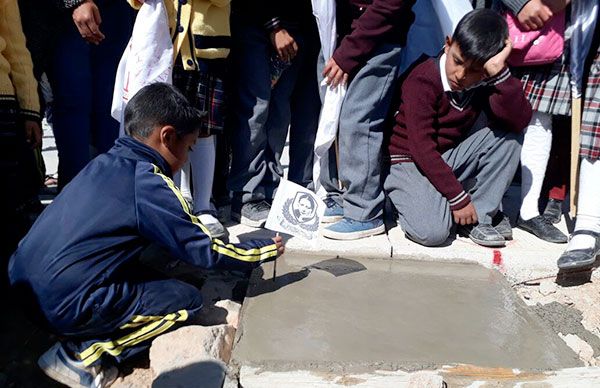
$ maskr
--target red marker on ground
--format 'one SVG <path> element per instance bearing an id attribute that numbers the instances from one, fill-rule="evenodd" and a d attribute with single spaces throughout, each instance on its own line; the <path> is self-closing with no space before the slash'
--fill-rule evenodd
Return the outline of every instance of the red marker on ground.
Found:
<path id="1" fill-rule="evenodd" d="M 498 250 L 494 250 L 493 253 L 493 264 L 496 266 L 502 266 L 503 262 L 502 255 L 500 251 Z"/>

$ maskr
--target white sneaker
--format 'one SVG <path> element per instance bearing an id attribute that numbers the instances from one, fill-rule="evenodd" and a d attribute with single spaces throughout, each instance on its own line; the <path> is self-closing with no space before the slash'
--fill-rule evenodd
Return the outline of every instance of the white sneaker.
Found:
<path id="1" fill-rule="evenodd" d="M 204 226 L 208 229 L 211 234 L 212 238 L 218 238 L 222 237 L 227 233 L 224 227 L 217 218 L 210 214 L 199 214 L 197 217 Z"/>
<path id="2" fill-rule="evenodd" d="M 61 344 L 57 342 L 38 359 L 38 365 L 46 375 L 58 382 L 72 388 L 104 388 L 108 387 L 114 383 L 118 377 L 118 372 L 117 368 L 112 366 L 107 368 L 98 366 L 85 367 L 82 361 L 78 361 L 69 357 Z"/>

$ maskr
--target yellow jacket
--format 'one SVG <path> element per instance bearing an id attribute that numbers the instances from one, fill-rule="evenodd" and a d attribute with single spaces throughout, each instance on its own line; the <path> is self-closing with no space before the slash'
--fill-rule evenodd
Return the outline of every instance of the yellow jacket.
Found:
<path id="1" fill-rule="evenodd" d="M 196 58 L 211 59 L 226 58 L 230 50 L 230 25 L 229 21 L 230 11 L 230 0 L 164 0 L 169 20 L 170 33 L 173 38 L 174 52 L 174 61 L 180 53 L 185 70 L 190 70 L 196 69 Z M 127 0 L 132 7 L 139 9 L 142 5 L 136 0 Z"/>
<path id="2" fill-rule="evenodd" d="M 17 0 L 0 0 L 0 100 L 11 99 L 16 95 L 22 114 L 29 119 L 40 120 L 40 109 L 36 81 L 33 74 L 33 66 L 30 54 L 26 47 L 26 42 L 22 29 Z"/>

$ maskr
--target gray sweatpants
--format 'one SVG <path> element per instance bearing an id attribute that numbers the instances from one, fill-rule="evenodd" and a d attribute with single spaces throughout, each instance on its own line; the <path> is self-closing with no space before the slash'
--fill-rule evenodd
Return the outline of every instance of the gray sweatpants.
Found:
<path id="1" fill-rule="evenodd" d="M 356 220 L 365 221 L 380 218 L 383 213 L 384 195 L 382 185 L 382 152 L 384 132 L 384 123 L 388 113 L 395 86 L 397 82 L 401 57 L 401 49 L 400 45 L 384 44 L 377 48 L 372 56 L 351 81 L 341 110 L 339 128 L 339 172 L 336 168 L 335 154 L 333 146 L 327 156 L 322 159 L 321 172 L 321 182 L 330 197 L 343 205 L 345 217 Z M 338 189 L 337 172 L 346 189 L 343 193 Z"/>
<path id="2" fill-rule="evenodd" d="M 499 130 L 493 130 L 479 125 L 474 128 L 466 139 L 454 148 L 445 152 L 442 156 L 464 188 L 470 195 L 480 223 L 491 224 L 493 217 L 499 210 L 503 196 L 509 186 L 518 167 L 522 140 L 522 135 Z M 413 162 L 393 164 L 383 186 L 399 213 L 398 221 L 407 236 L 422 245 L 433 246 L 441 245 L 449 237 L 453 224 L 453 216 L 447 199 L 440 194 Z"/>

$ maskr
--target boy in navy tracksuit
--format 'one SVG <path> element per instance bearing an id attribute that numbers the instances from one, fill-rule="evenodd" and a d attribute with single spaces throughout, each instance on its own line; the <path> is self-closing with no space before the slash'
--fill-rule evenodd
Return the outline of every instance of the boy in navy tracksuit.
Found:
<path id="1" fill-rule="evenodd" d="M 229 269 L 247 271 L 275 258 L 284 251 L 280 239 L 254 240 L 240 244 L 227 244 L 213 237 L 191 212 L 188 205 L 172 182 L 172 175 L 186 162 L 188 150 L 196 143 L 202 113 L 190 106 L 186 99 L 169 84 L 153 84 L 142 89 L 129 103 L 125 112 L 125 129 L 128 136 L 118 139 L 114 147 L 88 164 L 41 215 L 9 261 L 9 274 L 11 283 L 30 311 L 62 339 L 39 359 L 39 366 L 51 377 L 70 386 L 106 386 L 116 379 L 117 369 L 106 364 L 108 354 L 120 361 L 148 347 L 151 339 L 187 321 L 201 309 L 202 299 L 199 290 L 188 284 L 150 272 L 137 259 L 143 250 L 154 243 L 168 250 L 174 257 L 203 268 Z"/>

